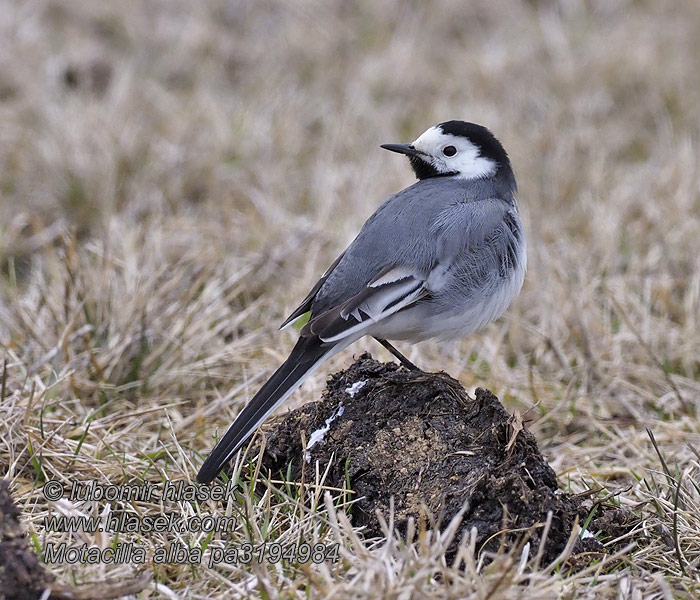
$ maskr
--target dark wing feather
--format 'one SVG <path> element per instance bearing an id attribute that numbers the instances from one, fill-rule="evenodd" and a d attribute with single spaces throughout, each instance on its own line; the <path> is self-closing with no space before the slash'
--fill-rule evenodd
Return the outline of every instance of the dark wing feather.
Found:
<path id="1" fill-rule="evenodd" d="M 335 350 L 333 345 L 325 344 L 316 337 L 301 337 L 288 358 L 262 387 L 245 407 L 209 455 L 200 468 L 197 479 L 200 483 L 210 483 L 235 453 L 248 439 L 269 414 L 296 389 L 321 362 Z"/>
<path id="2" fill-rule="evenodd" d="M 301 303 L 282 324 L 279 328 L 280 330 L 284 328 L 306 313 L 310 311 L 314 300 L 319 290 L 325 282 L 330 274 L 340 262 L 346 252 L 343 252 L 324 273 Z"/>
<path id="3" fill-rule="evenodd" d="M 325 342 L 334 342 L 360 331 L 370 325 L 379 321 L 425 297 L 430 292 L 425 286 L 425 279 L 416 275 L 408 275 L 404 269 L 394 268 L 400 275 L 399 279 L 391 280 L 390 269 L 385 269 L 357 294 L 339 305 L 332 307 L 311 319 L 300 332 L 302 336 L 317 336 Z M 388 277 L 387 282 L 375 286 L 374 282 L 382 277 Z"/>

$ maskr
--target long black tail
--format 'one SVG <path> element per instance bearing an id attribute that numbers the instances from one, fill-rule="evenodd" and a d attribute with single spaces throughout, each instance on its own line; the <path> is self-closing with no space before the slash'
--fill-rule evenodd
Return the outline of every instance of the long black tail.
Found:
<path id="1" fill-rule="evenodd" d="M 322 342 L 315 336 L 300 338 L 287 359 L 261 388 L 238 416 L 201 466 L 196 479 L 201 483 L 209 483 L 214 479 L 222 468 L 275 408 L 300 386 L 303 382 L 326 358 L 340 350 L 337 345 Z"/>

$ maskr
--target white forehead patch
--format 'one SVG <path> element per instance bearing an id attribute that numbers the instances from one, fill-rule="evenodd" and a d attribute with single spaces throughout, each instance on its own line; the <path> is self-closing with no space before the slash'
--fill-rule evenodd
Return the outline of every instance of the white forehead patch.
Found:
<path id="1" fill-rule="evenodd" d="M 439 126 L 434 126 L 426 131 L 411 144 L 426 156 L 422 157 L 431 163 L 439 173 L 445 173 L 456 172 L 457 176 L 466 179 L 476 179 L 494 175 L 497 169 L 497 164 L 491 159 L 479 156 L 479 149 L 465 137 L 445 134 Z M 447 146 L 453 146 L 458 151 L 452 156 L 446 156 L 442 150 Z"/>

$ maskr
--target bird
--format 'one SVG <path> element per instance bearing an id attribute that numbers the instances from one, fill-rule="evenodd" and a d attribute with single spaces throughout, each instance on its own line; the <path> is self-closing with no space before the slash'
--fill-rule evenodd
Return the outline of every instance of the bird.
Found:
<path id="1" fill-rule="evenodd" d="M 311 313 L 287 359 L 251 399 L 202 464 L 196 478 L 201 483 L 210 483 L 270 414 L 324 362 L 363 336 L 372 336 L 390 350 L 408 369 L 417 369 L 388 340 L 417 342 L 431 338 L 441 340 L 458 338 L 474 333 L 501 316 L 523 287 L 527 260 L 525 234 L 516 202 L 517 185 L 509 157 L 499 140 L 483 125 L 452 119 L 429 128 L 410 144 L 382 144 L 381 148 L 407 156 L 418 182 L 389 197 L 364 224 L 357 236 L 329 267 L 299 305 L 279 328 L 284 329 Z"/>

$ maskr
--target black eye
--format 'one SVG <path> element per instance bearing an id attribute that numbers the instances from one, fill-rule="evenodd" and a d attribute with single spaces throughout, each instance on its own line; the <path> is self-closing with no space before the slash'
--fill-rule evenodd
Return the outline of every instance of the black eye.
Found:
<path id="1" fill-rule="evenodd" d="M 451 145 L 447 145 L 449 146 L 444 147 L 442 151 L 445 156 L 451 157 L 455 155 L 457 151 L 455 147 Z"/>

